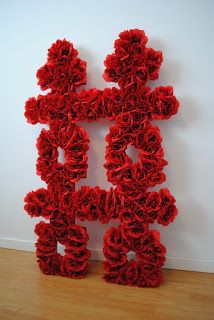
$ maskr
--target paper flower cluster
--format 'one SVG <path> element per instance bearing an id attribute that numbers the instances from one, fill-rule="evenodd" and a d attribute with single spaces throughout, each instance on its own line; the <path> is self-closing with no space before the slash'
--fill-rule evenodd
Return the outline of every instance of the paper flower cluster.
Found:
<path id="1" fill-rule="evenodd" d="M 45 274 L 55 274 L 75 278 L 82 278 L 87 272 L 90 252 L 87 248 L 88 236 L 86 228 L 76 223 L 77 220 L 99 221 L 104 224 L 113 219 L 120 221 L 120 226 L 108 229 L 104 237 L 103 251 L 105 258 L 104 266 L 105 272 L 104 278 L 109 282 L 132 285 L 153 287 L 158 285 L 162 280 L 161 268 L 165 260 L 165 247 L 161 244 L 158 231 L 150 230 L 150 225 L 156 222 L 165 226 L 172 222 L 177 214 L 174 198 L 166 188 L 152 192 L 150 188 L 162 183 L 166 179 L 163 169 L 167 164 L 161 144 L 162 140 L 159 128 L 151 124 L 154 119 L 168 119 L 178 112 L 179 103 L 173 93 L 172 86 L 158 87 L 153 90 L 145 84 L 150 80 L 157 80 L 162 60 L 162 53 L 146 47 L 147 39 L 144 31 L 135 29 L 122 32 L 114 45 L 115 51 L 105 59 L 104 80 L 118 83 L 118 88 L 114 87 L 101 90 L 95 88 L 76 92 L 76 88 L 86 83 L 86 63 L 77 57 L 78 53 L 71 43 L 65 40 L 57 40 L 48 51 L 47 63 L 37 71 L 38 83 L 42 90 L 50 89 L 47 94 L 29 98 L 25 106 L 25 116 L 30 124 L 49 124 L 49 130 L 43 128 L 37 140 L 38 157 L 36 166 L 38 175 L 46 182 L 48 188 L 42 188 L 28 193 L 25 198 L 25 209 L 31 217 L 42 217 L 48 220 L 48 224 L 42 221 L 35 226 L 35 232 L 38 236 L 36 251 L 40 268 Z M 87 152 L 89 148 L 89 136 L 83 128 L 77 125 L 78 121 L 97 122 L 101 117 L 114 121 L 106 138 L 106 161 L 107 179 L 114 186 L 108 191 L 95 187 L 83 186 L 77 191 L 74 184 L 87 176 Z M 133 145 L 139 152 L 139 160 L 134 164 L 126 152 L 129 145 Z M 59 147 L 64 150 L 65 163 L 59 163 Z M 65 254 L 61 255 L 57 251 L 57 244 L 65 245 Z M 127 255 L 131 251 L 135 252 L 136 259 L 128 260 Z"/>

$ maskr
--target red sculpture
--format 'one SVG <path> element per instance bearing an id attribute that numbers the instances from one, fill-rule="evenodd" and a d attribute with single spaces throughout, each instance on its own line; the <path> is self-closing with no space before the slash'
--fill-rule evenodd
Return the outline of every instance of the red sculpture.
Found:
<path id="1" fill-rule="evenodd" d="M 45 273 L 77 278 L 82 278 L 87 272 L 90 252 L 87 248 L 88 236 L 86 228 L 76 223 L 76 219 L 93 221 L 98 219 L 102 224 L 114 219 L 121 221 L 119 226 L 108 229 L 104 237 L 103 252 L 106 260 L 104 264 L 106 282 L 153 287 L 163 281 L 161 268 L 165 260 L 165 248 L 160 242 L 159 231 L 149 229 L 155 221 L 165 226 L 172 222 L 177 214 L 174 198 L 166 188 L 156 191 L 149 191 L 151 187 L 164 182 L 166 178 L 163 169 L 167 162 L 163 159 L 164 153 L 161 143 L 162 139 L 159 128 L 151 124 L 153 119 L 168 119 L 178 112 L 179 103 L 173 94 L 173 88 L 169 86 L 152 89 L 145 85 L 149 80 L 157 80 L 162 58 L 162 53 L 146 47 L 147 39 L 144 31 L 135 29 L 122 32 L 114 45 L 115 51 L 105 59 L 104 80 L 118 83 L 119 88 L 114 87 L 101 90 L 95 88 L 76 92 L 76 88 L 86 83 L 86 63 L 77 57 L 78 53 L 71 43 L 65 40 L 57 40 L 48 51 L 47 63 L 37 71 L 38 83 L 42 90 L 50 89 L 48 93 L 27 99 L 25 107 L 25 116 L 30 124 L 49 124 L 49 130 L 42 129 L 36 145 L 38 150 L 37 173 L 47 185 L 47 189 L 41 188 L 25 195 L 25 209 L 31 217 L 42 217 L 47 219 L 48 223 L 41 221 L 35 226 L 35 232 L 38 236 L 36 251 L 40 268 Z M 77 121 L 98 121 L 101 117 L 113 121 L 109 134 L 105 137 L 107 142 L 105 167 L 107 171 L 107 178 L 114 186 L 109 191 L 103 190 L 98 187 L 92 188 L 85 186 L 75 191 L 75 183 L 87 175 L 87 153 L 89 146 L 89 138 L 87 132 L 76 124 Z M 140 150 L 138 163 L 133 163 L 125 151 L 130 144 Z M 65 164 L 58 161 L 58 146 L 64 150 Z M 65 256 L 57 254 L 57 242 L 65 246 Z M 127 254 L 130 250 L 136 253 L 136 259 L 127 260 Z"/>

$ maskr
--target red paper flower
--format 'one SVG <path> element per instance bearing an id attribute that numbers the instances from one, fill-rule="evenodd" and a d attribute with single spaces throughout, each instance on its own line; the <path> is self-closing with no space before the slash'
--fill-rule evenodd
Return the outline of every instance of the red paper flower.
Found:
<path id="1" fill-rule="evenodd" d="M 145 84 L 148 79 L 154 80 L 158 78 L 159 69 L 162 62 L 162 54 L 160 51 L 156 51 L 150 48 L 146 48 L 145 45 L 148 39 L 143 31 L 135 30 L 131 30 L 120 33 L 120 39 L 115 41 L 115 52 L 107 57 L 104 63 L 105 63 L 106 68 L 103 76 L 106 81 L 114 82 L 118 82 L 119 86 L 126 88 L 132 86 L 136 84 L 140 86 Z"/>
<path id="2" fill-rule="evenodd" d="M 179 103 L 175 96 L 173 94 L 173 87 L 169 86 L 165 87 L 156 87 L 151 95 L 151 104 L 153 108 L 153 110 L 151 113 L 151 118 L 154 119 L 168 119 L 172 116 L 177 113 L 179 105 Z"/>
<path id="3" fill-rule="evenodd" d="M 28 214 L 32 217 L 37 217 L 41 216 L 47 219 L 49 219 L 56 208 L 57 206 L 57 200 L 55 200 L 53 194 L 52 194 L 47 190 L 43 188 L 40 188 L 35 191 L 29 192 L 26 196 L 24 200 L 26 203 L 24 207 L 24 208 Z"/>
<path id="4" fill-rule="evenodd" d="M 54 92 L 59 94 L 67 93 L 75 90 L 79 86 L 86 84 L 86 62 L 78 58 L 77 57 L 78 51 L 72 47 L 74 46 L 64 39 L 63 41 L 58 40 L 49 50 L 48 55 L 48 62 L 42 67 L 37 71 L 38 84 L 42 90 L 50 89 Z"/>

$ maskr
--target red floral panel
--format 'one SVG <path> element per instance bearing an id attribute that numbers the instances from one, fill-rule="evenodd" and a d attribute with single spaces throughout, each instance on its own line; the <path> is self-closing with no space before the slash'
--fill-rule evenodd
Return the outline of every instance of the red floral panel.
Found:
<path id="1" fill-rule="evenodd" d="M 35 228 L 35 232 L 38 237 L 36 244 L 36 250 L 39 266 L 45 274 L 52 274 L 76 278 L 83 278 L 88 270 L 88 261 L 91 252 L 86 247 L 89 237 L 86 228 L 77 223 L 77 220 L 100 221 L 103 225 L 114 219 L 120 222 L 119 226 L 108 229 L 104 237 L 103 251 L 105 259 L 103 264 L 105 272 L 104 277 L 107 281 L 112 283 L 151 287 L 159 285 L 163 280 L 161 268 L 165 261 L 166 248 L 161 244 L 159 232 L 150 228 L 154 221 L 165 226 L 173 221 L 177 214 L 175 199 L 166 188 L 153 192 L 151 188 L 164 182 L 166 178 L 163 170 L 167 163 L 162 146 L 162 138 L 159 128 L 151 123 L 155 120 L 168 119 L 178 112 L 179 103 L 174 95 L 172 86 L 158 87 L 153 90 L 147 85 L 148 81 L 158 79 L 159 71 L 162 61 L 162 53 L 146 46 L 148 39 L 143 30 L 134 29 L 122 32 L 114 44 L 114 52 L 106 57 L 105 63 L 104 80 L 118 83 L 118 88 L 114 87 L 101 90 L 95 88 L 76 92 L 76 88 L 86 84 L 86 62 L 78 58 L 78 52 L 68 40 L 57 40 L 48 51 L 47 62 L 37 72 L 38 83 L 43 91 L 49 89 L 48 93 L 29 98 L 25 105 L 25 116 L 28 122 L 34 125 L 38 123 L 49 125 L 49 130 L 43 128 L 37 140 L 38 157 L 36 165 L 37 173 L 47 185 L 47 189 L 43 188 L 28 193 L 25 198 L 25 210 L 32 217 L 44 217 L 48 222 L 40 221 Z M 109 191 L 103 190 L 98 186 L 93 188 L 85 185 L 76 191 L 75 183 L 88 175 L 87 152 L 89 148 L 89 137 L 86 131 L 75 123 L 79 121 L 97 122 L 101 118 L 105 118 L 113 122 L 106 137 L 107 142 L 105 167 L 108 181 L 113 185 Z M 126 152 L 129 145 L 133 145 L 139 152 L 139 160 L 134 164 Z M 65 162 L 61 164 L 58 160 L 58 147 L 64 150 Z M 65 245 L 65 254 L 61 255 L 57 251 L 57 244 Z M 127 260 L 129 251 L 135 252 L 136 259 Z"/>

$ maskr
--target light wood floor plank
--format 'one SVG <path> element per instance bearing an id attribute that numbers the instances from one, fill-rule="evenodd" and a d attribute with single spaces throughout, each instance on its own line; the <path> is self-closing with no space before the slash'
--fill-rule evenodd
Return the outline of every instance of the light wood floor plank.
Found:
<path id="1" fill-rule="evenodd" d="M 91 320 L 161 320 L 186 320 L 214 320 L 214 274 L 183 271 L 164 269 L 165 283 L 161 286 L 157 288 L 140 288 L 108 284 L 102 278 L 103 271 L 100 262 L 90 261 L 90 272 L 85 279 L 75 280 L 61 277 L 44 275 L 39 271 L 34 253 L 14 250 L 0 249 L 0 320 L 80 320 L 84 319 Z"/>

